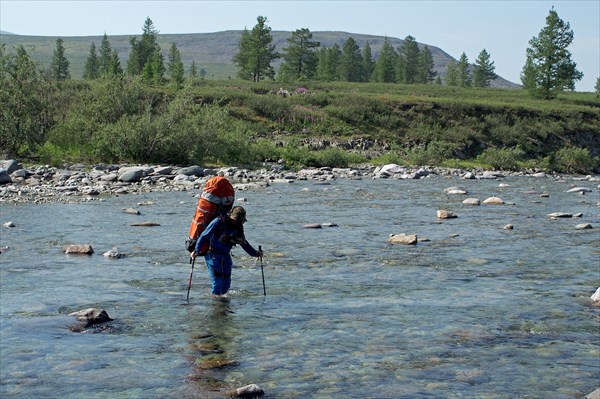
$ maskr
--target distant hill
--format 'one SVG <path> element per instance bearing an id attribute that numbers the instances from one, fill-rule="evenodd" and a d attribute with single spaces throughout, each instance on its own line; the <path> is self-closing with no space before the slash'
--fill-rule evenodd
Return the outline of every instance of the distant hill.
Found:
<path id="1" fill-rule="evenodd" d="M 0 30 L 0 35 L 15 35 L 12 33 L 8 32 Z"/>
<path id="2" fill-rule="evenodd" d="M 206 70 L 208 79 L 224 79 L 236 77 L 237 68 L 232 61 L 233 57 L 237 52 L 242 30 L 234 30 L 211 33 L 179 34 L 159 34 L 158 41 L 166 57 L 168 49 L 174 42 L 180 51 L 186 70 L 194 60 L 198 67 Z M 0 44 L 6 44 L 10 51 L 10 46 L 24 45 L 32 58 L 38 61 L 45 67 L 49 67 L 58 36 L 23 36 L 2 32 Z M 90 43 L 94 42 L 98 50 L 102 39 L 101 36 L 62 37 L 65 49 L 65 54 L 70 63 L 71 76 L 76 79 L 82 76 L 86 59 L 89 54 Z M 335 31 L 313 32 L 313 40 L 319 41 L 322 47 L 330 47 L 337 43 L 341 48 L 348 37 L 352 37 L 361 49 L 368 41 L 374 58 L 378 57 L 386 37 Z M 141 35 L 119 35 L 117 36 L 108 36 L 112 48 L 117 50 L 124 68 L 130 51 L 129 37 Z M 432 53 L 436 72 L 444 79 L 447 65 L 453 58 L 438 47 L 427 45 Z M 287 40 L 292 33 L 288 31 L 272 31 L 273 42 L 278 52 L 289 45 Z M 492 87 L 515 88 L 520 86 L 501 77 L 499 77 L 492 82 Z M 402 43 L 402 39 L 388 37 L 388 41 L 397 49 Z M 278 60 L 273 66 L 278 66 L 283 60 Z"/>

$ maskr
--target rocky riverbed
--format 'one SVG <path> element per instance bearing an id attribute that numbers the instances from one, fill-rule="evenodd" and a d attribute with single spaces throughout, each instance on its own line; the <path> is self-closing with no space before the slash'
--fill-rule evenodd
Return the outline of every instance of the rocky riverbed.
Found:
<path id="1" fill-rule="evenodd" d="M 507 172 L 475 170 L 471 171 L 433 167 L 424 167 L 414 168 L 391 164 L 375 167 L 371 165 L 363 165 L 350 168 L 331 168 L 327 167 L 303 169 L 296 171 L 288 171 L 278 164 L 263 164 L 260 168 L 253 170 L 235 167 L 207 168 L 195 165 L 191 166 L 131 165 L 91 165 L 75 164 L 60 168 L 44 165 L 24 167 L 16 160 L 0 160 L 0 203 L 42 203 L 53 202 L 62 203 L 85 202 L 99 200 L 107 196 L 160 192 L 196 190 L 201 189 L 207 179 L 218 174 L 225 176 L 232 182 L 237 190 L 265 187 L 272 184 L 306 180 L 327 181 L 339 178 L 354 179 L 420 179 L 436 177 L 472 179 L 499 179 L 511 175 L 518 175 L 561 179 L 561 176 L 547 175 L 542 172 Z M 599 176 L 567 177 L 574 181 L 600 182 Z"/>

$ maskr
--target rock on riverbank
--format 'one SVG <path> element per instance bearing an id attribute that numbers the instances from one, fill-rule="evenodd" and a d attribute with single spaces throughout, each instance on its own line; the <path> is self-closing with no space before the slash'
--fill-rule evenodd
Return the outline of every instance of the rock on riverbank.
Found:
<path id="1" fill-rule="evenodd" d="M 351 168 L 308 168 L 297 171 L 288 171 L 278 164 L 264 164 L 256 170 L 228 167 L 216 169 L 194 165 L 185 167 L 153 165 L 91 165 L 74 164 L 61 169 L 46 165 L 42 166 L 24 167 L 15 160 L 0 160 L 0 203 L 35 203 L 56 202 L 65 203 L 93 201 L 107 196 L 159 192 L 196 190 L 201 189 L 207 179 L 218 174 L 226 177 L 235 185 L 237 190 L 265 187 L 276 183 L 291 183 L 297 180 L 312 180 L 325 182 L 339 178 L 356 179 L 420 179 L 436 177 L 452 177 L 468 179 L 493 179 L 502 178 L 509 175 L 507 172 L 471 171 L 433 167 L 411 168 L 393 164 L 376 167 L 369 165 L 362 165 Z M 540 177 L 539 173 L 511 173 L 511 175 L 528 175 Z M 595 180 L 590 175 L 587 180 Z"/>

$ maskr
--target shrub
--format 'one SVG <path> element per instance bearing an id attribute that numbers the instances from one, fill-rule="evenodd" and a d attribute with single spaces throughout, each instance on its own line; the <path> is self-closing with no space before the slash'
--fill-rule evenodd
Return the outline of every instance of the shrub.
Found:
<path id="1" fill-rule="evenodd" d="M 600 161 L 598 157 L 592 157 L 590 154 L 588 149 L 570 147 L 560 149 L 556 152 L 555 161 L 555 165 L 558 171 L 570 173 L 586 173 L 591 170 L 598 170 Z"/>
<path id="2" fill-rule="evenodd" d="M 524 160 L 525 152 L 518 146 L 514 147 L 506 148 L 489 147 L 475 159 L 479 162 L 490 165 L 492 168 L 502 170 L 518 170 L 522 161 Z"/>

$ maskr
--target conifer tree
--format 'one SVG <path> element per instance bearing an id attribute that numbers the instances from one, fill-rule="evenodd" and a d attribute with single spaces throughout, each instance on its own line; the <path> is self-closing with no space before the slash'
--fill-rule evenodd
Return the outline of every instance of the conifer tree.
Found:
<path id="1" fill-rule="evenodd" d="M 99 52 L 98 60 L 98 64 L 99 74 L 102 75 L 109 73 L 109 67 L 111 62 L 112 56 L 112 49 L 109 41 L 107 37 L 106 33 L 104 33 Z"/>
<path id="2" fill-rule="evenodd" d="M 124 72 L 121 65 L 118 54 L 116 50 L 113 50 L 110 59 L 108 66 L 108 68 L 104 75 L 106 75 L 114 77 L 119 77 L 123 76 Z"/>
<path id="3" fill-rule="evenodd" d="M 337 43 L 334 43 L 334 45 L 328 48 L 321 48 L 317 53 L 318 64 L 317 65 L 317 79 L 323 81 L 336 81 L 340 79 L 339 74 L 339 66 L 342 54 L 342 52 Z"/>
<path id="4" fill-rule="evenodd" d="M 398 56 L 398 63 L 396 81 L 400 83 L 415 83 L 418 81 L 419 65 L 420 51 L 417 43 L 414 37 L 407 35 L 399 49 Z"/>
<path id="5" fill-rule="evenodd" d="M 309 80 L 314 78 L 316 74 L 317 58 L 315 51 L 320 45 L 320 42 L 312 40 L 313 35 L 308 28 L 298 29 L 287 39 L 289 46 L 283 49 L 283 57 L 284 61 L 280 67 L 279 72 L 279 77 L 283 80 Z"/>
<path id="6" fill-rule="evenodd" d="M 342 81 L 355 82 L 359 82 L 363 81 L 364 74 L 363 69 L 363 59 L 358 45 L 352 37 L 349 37 L 344 43 L 342 50 L 342 53 L 339 66 L 339 76 Z"/>
<path id="7" fill-rule="evenodd" d="M 234 57 L 234 62 L 238 67 L 238 77 L 251 80 L 255 82 L 259 82 L 265 78 L 275 79 L 275 71 L 271 63 L 279 57 L 272 42 L 271 28 L 267 24 L 267 18 L 262 16 L 258 16 L 256 24 L 250 32 L 245 28 L 240 41 L 238 53 Z"/>
<path id="8" fill-rule="evenodd" d="M 70 79 L 69 62 L 65 56 L 65 50 L 63 44 L 63 40 L 59 37 L 56 42 L 56 48 L 54 51 L 52 61 L 50 67 L 50 73 L 53 79 L 60 81 Z"/>
<path id="9" fill-rule="evenodd" d="M 435 64 L 429 47 L 425 46 L 420 52 L 417 76 L 416 83 L 428 84 L 432 83 L 435 79 L 438 73 L 434 71 Z"/>
<path id="10" fill-rule="evenodd" d="M 381 83 L 391 83 L 395 82 L 395 66 L 397 62 L 397 54 L 393 47 L 389 42 L 387 37 L 385 37 L 382 49 L 376 62 L 375 71 L 375 81 Z"/>
<path id="11" fill-rule="evenodd" d="M 178 88 L 182 87 L 184 80 L 184 66 L 182 61 L 180 51 L 173 42 L 169 50 L 168 61 L 168 69 L 170 78 L 172 85 Z"/>
<path id="12" fill-rule="evenodd" d="M 160 47 L 157 42 L 158 32 L 151 19 L 147 17 L 144 23 L 142 36 L 139 40 L 135 37 L 131 37 L 130 40 L 131 50 L 127 65 L 127 72 L 131 75 L 137 75 L 144 74 L 146 79 L 154 80 L 155 76 L 147 76 L 147 74 L 155 68 L 151 66 L 146 69 L 146 65 L 155 61 L 155 55 L 157 51 L 160 52 Z M 160 80 L 161 76 L 156 78 Z"/>
<path id="13" fill-rule="evenodd" d="M 453 59 L 452 59 L 448 62 L 447 67 L 446 77 L 445 81 L 447 86 L 458 86 L 459 84 L 458 71 L 457 66 L 457 62 Z"/>
<path id="14" fill-rule="evenodd" d="M 555 98 L 558 92 L 575 89 L 575 82 L 582 79 L 583 74 L 576 69 L 576 63 L 571 60 L 571 53 L 568 49 L 573 40 L 573 32 L 570 28 L 570 24 L 560 19 L 553 6 L 546 18 L 546 25 L 540 32 L 538 36 L 532 38 L 529 42 L 530 47 L 526 51 L 526 62 L 521 75 L 523 86 L 529 91 L 532 96 L 548 99 Z"/>
<path id="15" fill-rule="evenodd" d="M 92 42 L 90 46 L 90 52 L 86 60 L 83 74 L 83 78 L 87 80 L 92 80 L 98 78 L 99 74 L 99 62 L 95 44 Z"/>
<path id="16" fill-rule="evenodd" d="M 471 75 L 469 69 L 469 64 L 468 59 L 465 53 L 463 52 L 458 62 L 457 67 L 457 80 L 458 86 L 463 87 L 468 87 L 472 86 L 472 80 Z"/>
<path id="17" fill-rule="evenodd" d="M 364 82 L 368 82 L 372 80 L 375 67 L 375 63 L 374 62 L 370 45 L 369 45 L 368 40 L 362 50 L 363 66 L 363 75 L 364 73 L 363 80 Z"/>
<path id="18" fill-rule="evenodd" d="M 190 78 L 193 78 L 198 77 L 198 69 L 196 64 L 195 61 L 192 61 L 192 62 L 189 69 L 189 74 Z"/>
<path id="19" fill-rule="evenodd" d="M 490 60 L 490 55 L 484 48 L 480 53 L 474 65 L 473 70 L 473 86 L 478 87 L 489 87 L 492 80 L 496 78 L 494 62 Z"/>

